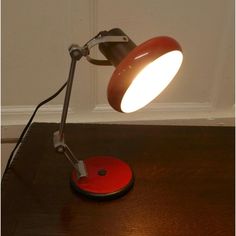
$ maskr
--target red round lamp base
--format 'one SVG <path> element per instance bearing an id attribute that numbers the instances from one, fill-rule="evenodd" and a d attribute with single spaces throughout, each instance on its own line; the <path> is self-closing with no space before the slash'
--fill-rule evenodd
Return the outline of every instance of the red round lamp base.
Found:
<path id="1" fill-rule="evenodd" d="M 122 196 L 129 191 L 132 187 L 134 183 L 134 178 L 133 173 L 131 169 L 128 164 L 121 160 L 117 158 L 110 156 L 96 156 L 83 160 L 86 167 L 87 172 L 87 176 L 85 177 L 78 178 L 76 170 L 73 170 L 71 178 L 71 184 L 73 188 L 77 192 L 86 196 L 90 198 L 101 199 L 109 199 L 116 198 Z"/>

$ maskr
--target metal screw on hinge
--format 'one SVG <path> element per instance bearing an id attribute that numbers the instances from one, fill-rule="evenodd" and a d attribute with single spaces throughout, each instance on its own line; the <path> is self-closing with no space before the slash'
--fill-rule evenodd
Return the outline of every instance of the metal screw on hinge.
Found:
<path id="1" fill-rule="evenodd" d="M 64 147 L 62 146 L 58 146 L 60 147 L 57 147 L 56 151 L 57 149 L 57 152 L 63 153 L 64 151 Z"/>
<path id="2" fill-rule="evenodd" d="M 89 52 L 88 53 L 88 49 L 79 47 L 78 45 L 74 44 L 73 44 L 69 47 L 68 51 L 69 50 L 70 55 L 73 59 L 78 60 L 83 56 L 87 56 Z"/>

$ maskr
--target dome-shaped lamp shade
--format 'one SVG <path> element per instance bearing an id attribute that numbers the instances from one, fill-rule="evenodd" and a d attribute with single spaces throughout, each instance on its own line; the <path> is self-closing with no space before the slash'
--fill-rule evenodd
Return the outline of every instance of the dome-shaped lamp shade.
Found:
<path id="1" fill-rule="evenodd" d="M 181 47 L 177 41 L 169 37 L 164 36 L 151 39 L 132 49 L 126 56 L 117 66 L 112 76 L 108 86 L 108 101 L 113 108 L 118 111 L 128 113 L 133 112 L 145 106 L 158 96 L 167 86 L 175 76 L 182 64 L 183 56 Z"/>

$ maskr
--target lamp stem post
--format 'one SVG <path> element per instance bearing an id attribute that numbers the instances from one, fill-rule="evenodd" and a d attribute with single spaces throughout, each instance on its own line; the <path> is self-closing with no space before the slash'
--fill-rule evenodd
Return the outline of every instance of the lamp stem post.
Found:
<path id="1" fill-rule="evenodd" d="M 70 68 L 69 77 L 67 82 L 67 86 L 64 100 L 62 116 L 61 115 L 61 120 L 59 128 L 59 135 L 60 141 L 63 141 L 64 136 L 64 132 L 66 121 L 67 116 L 68 112 L 69 105 L 71 94 L 72 87 L 76 65 L 77 60 L 76 60 L 72 58 Z"/>
<path id="2" fill-rule="evenodd" d="M 64 130 L 65 128 L 69 105 L 71 95 L 72 85 L 73 83 L 77 60 L 78 62 L 84 54 L 83 55 L 83 50 L 76 45 L 72 45 L 69 49 L 69 52 L 71 57 L 71 61 L 69 75 L 67 82 L 67 84 L 65 96 L 63 105 L 63 109 L 62 113 L 61 120 L 59 127 L 59 130 L 54 133 L 54 146 L 57 151 L 64 154 L 70 162 L 75 169 L 77 170 L 78 176 L 78 177 L 87 176 L 87 174 L 84 163 L 82 160 L 78 160 L 73 153 L 65 143 L 64 138 Z"/>
<path id="3" fill-rule="evenodd" d="M 69 49 L 69 51 L 71 58 L 71 62 L 69 74 L 65 96 L 63 107 L 63 111 L 62 113 L 60 125 L 59 130 L 59 137 L 61 142 L 63 141 L 64 135 L 64 130 L 66 122 L 66 120 L 68 112 L 69 104 L 71 95 L 72 85 L 73 83 L 75 70 L 77 61 L 79 61 L 83 55 L 82 51 L 80 49 L 77 45 L 71 45 Z"/>

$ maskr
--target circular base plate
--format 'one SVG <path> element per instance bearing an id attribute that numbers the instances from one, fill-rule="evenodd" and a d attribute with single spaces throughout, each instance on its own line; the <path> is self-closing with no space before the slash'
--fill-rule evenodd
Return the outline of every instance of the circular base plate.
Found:
<path id="1" fill-rule="evenodd" d="M 134 181 L 133 173 L 131 169 L 128 164 L 117 158 L 110 156 L 94 156 L 96 157 L 91 157 L 85 160 L 84 161 L 86 168 L 87 172 L 87 176 L 85 177 L 78 178 L 76 170 L 72 172 L 71 180 L 71 184 L 74 189 L 78 192 L 88 197 L 100 199 L 115 198 L 123 195 L 129 191 L 132 188 Z"/>

